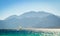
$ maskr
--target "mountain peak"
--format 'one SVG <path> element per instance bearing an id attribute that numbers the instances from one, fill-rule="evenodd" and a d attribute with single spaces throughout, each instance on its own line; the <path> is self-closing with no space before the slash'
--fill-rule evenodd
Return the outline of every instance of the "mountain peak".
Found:
<path id="1" fill-rule="evenodd" d="M 25 13 L 20 16 L 25 17 L 43 17 L 51 15 L 50 14 L 46 12 L 41 11 L 43 12 L 39 11 L 39 12 L 32 11 Z"/>
<path id="2" fill-rule="evenodd" d="M 17 18 L 19 16 L 15 15 L 11 15 L 13 16 L 10 16 L 4 20 L 9 20 L 13 18 Z"/>

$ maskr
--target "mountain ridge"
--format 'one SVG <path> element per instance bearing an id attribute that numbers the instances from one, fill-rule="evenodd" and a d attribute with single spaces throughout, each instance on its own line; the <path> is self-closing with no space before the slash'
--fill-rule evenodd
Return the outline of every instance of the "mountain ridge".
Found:
<path id="1" fill-rule="evenodd" d="M 0 21 L 0 25 L 2 25 L 0 28 L 3 26 L 5 28 L 18 28 L 20 26 L 24 27 L 28 27 L 41 28 L 59 28 L 60 26 L 60 18 L 57 18 L 59 17 L 52 14 L 45 12 L 37 12 L 31 11 L 26 13 L 25 13 L 20 16 L 14 15 L 9 17 L 2 21 Z"/>

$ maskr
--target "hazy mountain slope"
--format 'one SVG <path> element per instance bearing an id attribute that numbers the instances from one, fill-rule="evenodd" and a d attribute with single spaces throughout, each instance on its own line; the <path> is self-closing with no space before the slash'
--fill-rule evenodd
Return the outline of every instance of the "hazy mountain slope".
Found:
<path id="1" fill-rule="evenodd" d="M 0 29 L 5 28 L 5 25 L 4 22 L 5 24 L 4 20 L 0 20 Z"/>
<path id="2" fill-rule="evenodd" d="M 60 18 L 52 14 L 45 12 L 38 12 L 30 11 L 32 12 L 28 12 L 23 14 L 19 16 L 14 15 L 9 17 L 3 21 L 0 21 L 0 29 L 1 27 L 8 28 L 18 28 L 19 26 L 26 27 L 31 27 L 42 28 L 40 27 L 44 28 L 48 27 L 46 28 L 57 27 L 55 28 L 60 27 Z"/>

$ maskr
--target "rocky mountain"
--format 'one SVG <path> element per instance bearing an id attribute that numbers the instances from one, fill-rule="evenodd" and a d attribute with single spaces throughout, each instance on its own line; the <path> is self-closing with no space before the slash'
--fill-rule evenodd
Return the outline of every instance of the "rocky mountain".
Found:
<path id="1" fill-rule="evenodd" d="M 39 12 L 32 11 L 25 13 L 19 16 L 13 15 L 9 17 L 4 20 L 0 20 L 0 28 L 18 28 L 20 26 L 24 27 L 28 27 L 41 28 L 59 28 L 60 26 L 60 18 L 57 16 L 50 13 L 44 12 L 39 11 L 41 12 Z"/>

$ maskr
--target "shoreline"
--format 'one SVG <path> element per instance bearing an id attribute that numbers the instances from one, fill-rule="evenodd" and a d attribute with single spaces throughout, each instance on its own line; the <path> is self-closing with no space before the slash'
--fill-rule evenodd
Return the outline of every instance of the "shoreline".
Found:
<path id="1" fill-rule="evenodd" d="M 18 30 L 16 31 L 23 30 L 27 30 L 38 31 L 50 32 L 60 32 L 60 28 L 20 28 L 18 29 L 0 29 L 1 30 Z"/>

